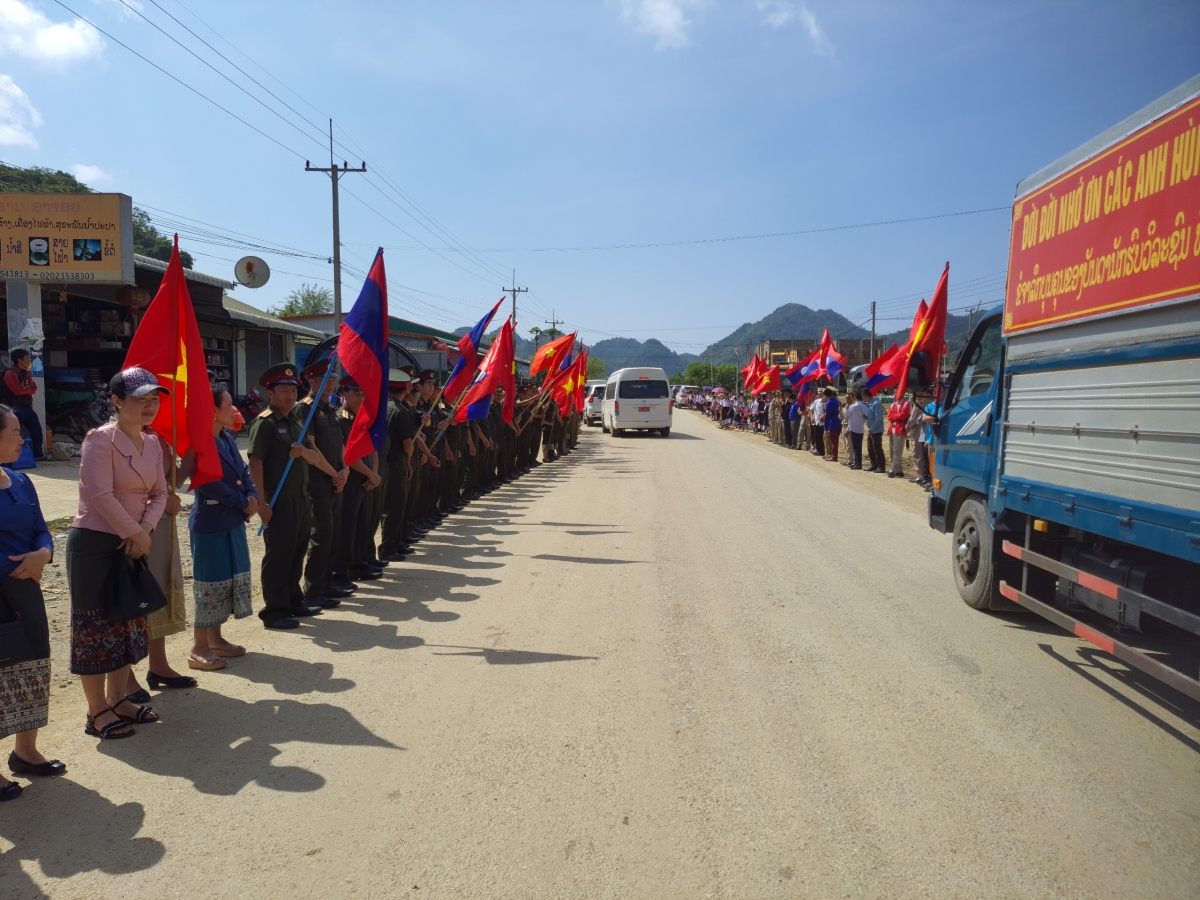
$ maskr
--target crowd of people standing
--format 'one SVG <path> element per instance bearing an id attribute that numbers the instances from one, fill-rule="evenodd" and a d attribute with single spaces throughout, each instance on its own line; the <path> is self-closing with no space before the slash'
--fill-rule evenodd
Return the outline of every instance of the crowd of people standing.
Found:
<path id="1" fill-rule="evenodd" d="M 213 383 L 213 431 L 222 477 L 197 486 L 188 521 L 193 583 L 193 643 L 185 661 L 188 670 L 215 671 L 247 651 L 221 634 L 228 619 L 254 615 L 251 557 L 247 529 L 255 517 L 264 527 L 259 618 L 267 629 L 287 630 L 337 607 L 365 581 L 380 579 L 448 516 L 534 468 L 570 452 L 579 439 L 579 413 L 564 413 L 529 383 L 518 386 L 512 423 L 502 418 L 503 388 L 497 389 L 487 417 L 458 423 L 441 398 L 436 373 L 403 368 L 389 371 L 386 437 L 380 450 L 346 466 L 343 451 L 365 394 L 352 377 L 326 378 L 329 362 L 325 359 L 300 370 L 289 362 L 270 367 L 260 380 L 269 405 L 249 426 L 247 460 L 236 440 L 240 417 L 225 386 Z M 197 679 L 171 667 L 165 639 L 187 629 L 188 613 L 176 523 L 182 503 L 176 489 L 195 472 L 194 450 L 177 459 L 173 447 L 150 427 L 168 390 L 147 369 L 129 368 L 115 375 L 109 385 L 116 413 L 113 421 L 88 433 L 81 452 L 78 510 L 66 539 L 65 562 L 71 603 L 69 671 L 79 676 L 86 704 L 85 733 L 103 741 L 133 737 L 139 726 L 159 722 L 148 689 L 195 688 Z M 16 735 L 7 766 L 13 774 L 46 778 L 66 773 L 66 764 L 45 756 L 37 747 L 37 732 L 48 723 L 50 684 L 49 626 L 39 582 L 56 549 L 30 478 L 11 467 L 24 448 L 20 417 L 10 406 L 0 406 L 0 738 Z M 125 607 L 130 593 L 139 598 L 154 593 L 157 599 L 147 616 Z M 24 787 L 0 775 L 0 801 L 16 798 Z M 146 688 L 133 668 L 147 658 Z M 308 433 L 300 436 L 314 403 Z"/>
<path id="2" fill-rule="evenodd" d="M 767 435 L 772 443 L 794 450 L 805 451 L 831 462 L 840 461 L 849 469 L 901 478 L 906 477 L 903 462 L 906 449 L 912 448 L 913 473 L 908 480 L 932 491 L 928 447 L 932 439 L 931 424 L 935 421 L 936 406 L 932 393 L 912 392 L 893 398 L 885 411 L 882 400 L 866 388 L 850 389 L 842 396 L 831 386 L 808 391 L 803 399 L 789 389 L 755 395 L 732 394 L 722 388 L 681 393 L 676 399 L 676 406 L 699 410 L 723 428 Z"/>

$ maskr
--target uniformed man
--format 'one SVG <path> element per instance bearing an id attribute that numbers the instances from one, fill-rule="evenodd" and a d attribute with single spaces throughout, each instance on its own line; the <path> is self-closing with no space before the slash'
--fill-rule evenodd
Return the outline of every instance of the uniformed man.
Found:
<path id="1" fill-rule="evenodd" d="M 354 586 L 351 577 L 357 580 L 373 580 L 381 577 L 381 571 L 366 566 L 359 554 L 360 543 L 357 535 L 365 499 L 380 487 L 381 479 L 373 465 L 376 454 L 372 453 L 351 464 L 346 484 L 343 490 L 340 536 L 333 558 L 331 579 L 333 583 L 352 590 Z M 338 423 L 342 433 L 343 446 L 348 440 L 353 423 L 364 400 L 364 393 L 353 377 L 347 374 L 340 381 L 344 404 L 338 413 Z"/>
<path id="2" fill-rule="evenodd" d="M 265 527 L 265 552 L 260 573 L 265 608 L 258 614 L 267 628 L 290 629 L 298 627 L 297 617 L 320 615 L 321 607 L 306 602 L 301 585 L 303 565 L 310 535 L 310 505 L 307 488 L 310 465 L 332 474 L 333 469 L 306 436 L 303 446 L 299 441 L 303 423 L 297 409 L 299 374 L 292 363 L 281 363 L 266 369 L 259 382 L 265 388 L 269 405 L 252 423 L 249 432 L 249 465 L 252 478 L 267 502 L 260 506 L 259 515 Z M 289 458 L 293 461 L 284 480 Z"/>
<path id="3" fill-rule="evenodd" d="M 323 359 L 305 368 L 302 373 L 309 385 L 309 393 L 298 405 L 301 420 L 306 419 L 315 401 L 317 405 L 309 426 L 309 432 L 317 449 L 329 465 L 334 474 L 329 476 L 321 467 L 309 471 L 308 492 L 311 503 L 312 518 L 308 557 L 304 572 L 304 595 L 309 604 L 328 609 L 339 605 L 342 599 L 353 592 L 330 581 L 332 554 L 340 533 L 343 492 L 350 471 L 343 463 L 344 439 L 334 409 L 328 401 L 337 386 L 336 378 L 324 378 L 329 366 L 329 359 Z M 316 396 L 320 390 L 321 396 L 318 403 Z"/>
<path id="4" fill-rule="evenodd" d="M 387 462 L 388 474 L 379 554 L 383 561 L 402 562 L 411 546 L 404 541 L 404 521 L 415 440 L 420 423 L 405 402 L 411 385 L 411 376 L 402 369 L 391 369 L 389 376 L 389 400 L 387 416 L 388 441 L 390 448 Z"/>

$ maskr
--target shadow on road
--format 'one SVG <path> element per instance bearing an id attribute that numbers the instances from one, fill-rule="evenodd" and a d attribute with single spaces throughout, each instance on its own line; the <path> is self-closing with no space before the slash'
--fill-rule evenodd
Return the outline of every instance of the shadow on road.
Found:
<path id="1" fill-rule="evenodd" d="M 39 780 L 30 785 L 17 803 L 0 818 L 0 836 L 15 846 L 0 856 L 0 891 L 6 897 L 39 900 L 49 897 L 27 877 L 18 864 L 19 860 L 36 862 L 46 877 L 62 879 L 89 872 L 101 872 L 112 875 L 130 874 L 152 868 L 164 857 L 166 849 L 162 843 L 150 837 L 135 837 L 143 825 L 145 814 L 142 804 L 134 802 L 118 805 L 65 777 Z M 98 890 L 88 893 L 92 896 L 102 896 Z"/>
<path id="2" fill-rule="evenodd" d="M 226 668 L 218 672 L 206 673 L 205 678 L 239 677 L 254 683 L 271 685 L 277 693 L 293 695 L 313 693 L 339 693 L 357 686 L 353 680 L 345 678 L 333 678 L 333 664 L 313 662 L 257 652 L 253 652 L 231 661 Z"/>
<path id="3" fill-rule="evenodd" d="M 361 746 L 403 749 L 373 734 L 343 708 L 325 703 L 303 703 L 292 700 L 267 699 L 252 703 L 201 689 L 181 695 L 160 695 L 154 703 L 164 722 L 140 727 L 132 740 L 100 742 L 98 751 L 143 772 L 189 780 L 200 793 L 231 796 L 253 783 L 274 791 L 305 792 L 319 790 L 326 783 L 322 775 L 297 766 L 274 766 L 272 760 L 281 753 L 277 745 L 295 741 L 346 746 Z"/>
<path id="4" fill-rule="evenodd" d="M 1175 727 L 1150 709 L 1112 687 L 1094 673 L 1101 673 L 1121 683 L 1150 704 L 1173 714 L 1194 727 L 1200 728 L 1200 704 L 1156 679 L 1137 670 L 1130 668 L 1102 651 L 1089 647 L 1076 647 L 1079 660 L 1074 660 L 1062 655 L 1049 644 L 1039 644 L 1039 648 L 1048 656 L 1082 677 L 1194 752 L 1200 753 L 1200 743 Z"/>
<path id="5" fill-rule="evenodd" d="M 645 564 L 650 561 L 601 558 L 548 554 L 538 554 L 529 558 L 534 559 L 564 562 L 588 565 L 614 565 Z"/>
<path id="6" fill-rule="evenodd" d="M 483 657 L 489 665 L 523 665 L 567 661 L 595 660 L 600 657 L 502 649 L 473 647 L 461 647 L 454 645 L 429 644 L 428 647 L 441 647 L 449 649 L 458 649 L 464 651 L 456 653 L 434 653 L 435 656 L 466 656 Z"/>

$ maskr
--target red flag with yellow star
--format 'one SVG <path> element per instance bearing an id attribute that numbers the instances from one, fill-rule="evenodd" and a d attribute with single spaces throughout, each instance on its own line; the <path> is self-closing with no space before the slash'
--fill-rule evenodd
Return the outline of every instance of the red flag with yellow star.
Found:
<path id="1" fill-rule="evenodd" d="M 572 349 L 575 341 L 575 332 L 556 339 L 536 350 L 530 365 L 530 379 L 541 371 L 548 370 L 555 371 L 552 367 L 556 363 L 560 363 Z"/>
<path id="2" fill-rule="evenodd" d="M 174 248 L 158 292 L 141 319 L 126 356 L 123 368 L 141 367 L 156 375 L 160 383 L 172 392 L 164 396 L 152 428 L 173 447 L 180 458 L 193 448 L 196 452 L 196 468 L 190 483 L 191 488 L 222 478 L 222 468 L 212 431 L 214 408 L 204 349 L 179 255 L 177 234 Z"/>

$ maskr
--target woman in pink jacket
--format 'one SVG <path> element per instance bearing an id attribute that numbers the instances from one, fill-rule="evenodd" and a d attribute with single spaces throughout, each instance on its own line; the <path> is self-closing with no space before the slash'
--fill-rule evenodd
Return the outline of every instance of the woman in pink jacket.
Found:
<path id="1" fill-rule="evenodd" d="M 131 558 L 145 557 L 151 547 L 151 533 L 163 515 L 168 495 L 160 442 L 142 430 L 156 418 L 161 394 L 168 392 L 147 369 L 131 368 L 117 374 L 110 384 L 117 420 L 89 432 L 83 444 L 79 480 L 79 507 L 67 540 L 66 565 L 72 606 L 70 671 L 81 676 L 88 707 L 86 734 L 109 739 L 133 736 L 133 723 L 154 722 L 159 718 L 150 708 L 129 701 L 126 691 L 131 665 L 147 657 L 149 638 L 145 616 L 126 621 L 110 621 L 105 614 L 105 595 L 110 573 L 122 553 Z"/>

